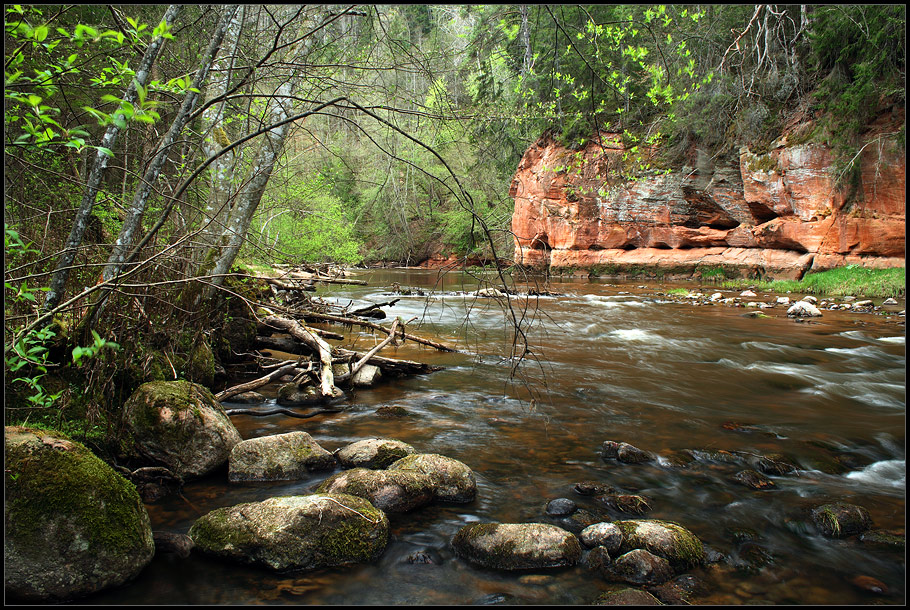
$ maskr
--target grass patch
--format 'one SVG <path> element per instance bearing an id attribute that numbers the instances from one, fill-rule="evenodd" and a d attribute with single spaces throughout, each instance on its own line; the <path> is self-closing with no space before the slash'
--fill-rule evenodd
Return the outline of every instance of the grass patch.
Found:
<path id="1" fill-rule="evenodd" d="M 885 298 L 903 298 L 906 292 L 905 268 L 879 269 L 871 269 L 855 265 L 848 266 L 815 273 L 808 273 L 800 280 L 766 280 L 744 279 L 729 280 L 722 283 L 722 287 L 734 289 L 752 286 L 764 291 L 783 292 L 803 292 L 817 295 L 870 297 Z"/>

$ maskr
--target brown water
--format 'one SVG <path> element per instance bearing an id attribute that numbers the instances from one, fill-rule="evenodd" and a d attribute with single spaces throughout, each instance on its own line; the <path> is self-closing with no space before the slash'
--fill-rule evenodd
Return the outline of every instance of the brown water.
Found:
<path id="1" fill-rule="evenodd" d="M 244 439 L 303 429 L 330 451 L 368 437 L 390 437 L 412 444 L 420 452 L 439 453 L 461 460 L 475 470 L 478 498 L 470 504 L 432 506 L 391 518 L 393 537 L 377 563 L 338 569 L 282 574 L 224 563 L 194 553 L 188 560 L 159 555 L 133 583 L 88 600 L 98 604 L 361 604 L 416 605 L 496 603 L 586 605 L 611 586 L 580 567 L 513 573 L 478 569 L 455 557 L 449 541 L 462 526 L 478 521 L 525 522 L 545 520 L 545 504 L 554 497 L 571 497 L 579 506 L 615 520 L 630 516 L 608 510 L 573 492 L 575 482 L 593 480 L 650 498 L 653 509 L 646 517 L 673 520 L 687 527 L 726 559 L 693 571 L 709 588 L 691 603 L 857 604 L 905 602 L 904 550 L 877 548 L 855 537 L 836 541 L 818 535 L 807 513 L 813 506 L 837 499 L 861 504 L 870 511 L 876 528 L 903 531 L 905 520 L 905 346 L 903 317 L 826 311 L 822 318 L 802 323 L 787 319 L 783 306 L 765 312 L 771 318 L 743 318 L 744 308 L 677 303 L 661 294 L 684 285 L 636 281 L 617 283 L 571 279 L 548 286 L 566 296 L 512 301 L 525 311 L 534 352 L 518 370 L 525 377 L 510 380 L 509 331 L 496 300 L 466 298 L 461 292 L 477 289 L 476 280 L 452 273 L 441 282 L 433 271 L 387 270 L 361 274 L 371 285 L 320 287 L 319 296 L 357 305 L 388 300 L 392 282 L 433 292 L 432 296 L 404 296 L 389 312 L 411 321 L 408 330 L 460 345 L 464 352 L 452 355 L 409 344 L 383 354 L 441 364 L 445 370 L 426 376 L 395 380 L 351 396 L 346 412 L 302 420 L 280 416 L 233 418 Z M 303 481 L 253 485 L 228 485 L 224 471 L 185 486 L 183 496 L 148 506 L 154 529 L 185 533 L 197 517 L 218 507 L 279 495 L 307 494 L 327 473 Z M 751 456 L 778 452 L 790 456 L 801 468 L 796 475 L 773 477 L 775 488 L 758 492 L 731 482 L 731 475 L 749 466 Z M 664 456 L 683 449 L 701 450 L 698 460 L 681 469 L 665 458 L 649 464 L 627 465 L 599 458 L 603 440 L 623 441 Z M 885 595 L 868 592 L 851 583 L 856 576 L 871 576 L 888 586 Z M 411 416 L 388 419 L 374 414 L 381 405 L 402 405 Z M 715 450 L 742 452 L 736 465 L 710 459 Z M 848 471 L 827 475 L 818 464 L 839 458 Z M 408 563 L 407 557 L 418 551 L 429 552 L 435 564 Z M 736 544 L 734 530 L 752 530 L 753 541 Z M 355 332 L 351 340 L 369 346 L 377 339 Z"/>

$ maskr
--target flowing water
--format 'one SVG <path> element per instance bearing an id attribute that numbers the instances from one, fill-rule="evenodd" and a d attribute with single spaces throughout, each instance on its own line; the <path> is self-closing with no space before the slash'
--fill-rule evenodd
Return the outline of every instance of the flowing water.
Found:
<path id="1" fill-rule="evenodd" d="M 450 541 L 459 528 L 474 522 L 543 522 L 548 500 L 564 496 L 610 519 L 636 518 L 607 509 L 573 491 L 575 482 L 596 481 L 649 498 L 653 509 L 644 518 L 669 519 L 689 528 L 724 559 L 691 571 L 705 586 L 691 603 L 856 604 L 905 602 L 905 550 L 853 538 L 829 539 L 816 532 L 808 511 L 834 499 L 859 504 L 870 511 L 875 529 L 903 532 L 905 520 L 905 347 L 903 317 L 824 311 L 824 316 L 801 323 L 787 318 L 783 307 L 765 311 L 767 318 L 743 317 L 744 308 L 677 302 L 663 295 L 680 284 L 562 280 L 547 287 L 560 295 L 510 300 L 533 348 L 510 378 L 517 361 L 509 357 L 512 336 L 499 301 L 465 296 L 478 287 L 472 277 L 418 270 L 383 270 L 360 273 L 370 286 L 320 286 L 319 296 L 347 306 L 401 299 L 386 311 L 409 322 L 408 331 L 460 346 L 460 354 L 443 353 L 411 343 L 382 351 L 384 355 L 440 364 L 446 368 L 430 375 L 392 380 L 351 395 L 346 411 L 303 420 L 280 415 L 232 417 L 244 439 L 303 429 L 330 451 L 364 438 L 385 437 L 406 441 L 420 452 L 444 454 L 469 464 L 478 479 L 478 498 L 470 504 L 434 505 L 391 518 L 392 534 L 387 550 L 375 564 L 286 574 L 228 564 L 194 553 L 189 559 L 159 555 L 133 583 L 91 598 L 97 604 L 361 604 L 416 605 L 496 603 L 586 605 L 612 586 L 580 566 L 555 570 L 500 572 L 477 568 L 454 556 Z M 148 506 L 154 529 L 185 533 L 196 518 L 216 508 L 278 495 L 308 494 L 327 474 L 296 482 L 229 485 L 224 471 L 186 485 L 183 494 Z M 769 453 L 783 453 L 800 467 L 795 474 L 772 477 L 775 487 L 758 491 L 733 482 L 732 475 Z M 604 440 L 624 441 L 661 456 L 656 462 L 632 465 L 599 457 Z M 349 331 L 349 342 L 365 349 L 379 340 L 372 335 Z M 380 418 L 377 407 L 402 406 L 409 416 Z M 888 589 L 883 593 L 869 592 L 856 577 L 872 577 Z M 392 282 L 415 289 L 411 297 L 390 294 Z M 684 449 L 697 458 L 682 467 L 672 459 Z M 431 556 L 434 563 L 408 562 L 417 551 Z"/>

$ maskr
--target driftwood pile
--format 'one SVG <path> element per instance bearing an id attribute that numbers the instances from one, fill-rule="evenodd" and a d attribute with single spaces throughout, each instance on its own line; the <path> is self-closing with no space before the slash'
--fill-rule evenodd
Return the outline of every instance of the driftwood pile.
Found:
<path id="1" fill-rule="evenodd" d="M 230 387 L 215 395 L 220 402 L 289 377 L 300 388 L 306 388 L 314 404 L 326 405 L 345 395 L 339 386 L 347 387 L 366 364 L 378 367 L 383 377 L 392 377 L 432 373 L 442 367 L 416 362 L 379 356 L 378 352 L 388 345 L 411 341 L 442 351 L 454 352 L 453 347 L 406 332 L 404 322 L 397 318 L 388 327 L 366 319 L 385 319 L 383 307 L 392 307 L 399 299 L 373 304 L 350 311 L 346 308 L 333 311 L 330 306 L 303 294 L 312 290 L 315 282 L 367 284 L 361 280 L 354 280 L 323 272 L 287 270 L 279 278 L 261 277 L 268 283 L 276 301 L 259 307 L 257 311 L 268 314 L 260 317 L 254 346 L 255 350 L 270 350 L 296 355 L 296 359 L 279 361 L 264 358 L 260 368 L 265 374 L 256 379 Z M 351 327 L 357 326 L 386 334 L 385 339 L 365 353 L 333 346 L 326 340 L 343 340 L 345 335 L 311 327 L 307 323 L 333 323 Z M 289 409 L 278 408 L 267 411 L 239 409 L 230 410 L 229 414 L 265 415 L 278 412 L 297 417 L 311 417 L 318 413 L 339 411 L 329 406 L 314 413 L 300 414 Z"/>

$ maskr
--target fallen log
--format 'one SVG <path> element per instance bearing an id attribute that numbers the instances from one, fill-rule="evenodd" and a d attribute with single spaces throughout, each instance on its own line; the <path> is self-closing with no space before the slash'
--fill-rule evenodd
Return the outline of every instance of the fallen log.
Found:
<path id="1" fill-rule="evenodd" d="M 286 375 L 297 375 L 302 373 L 309 372 L 312 368 L 310 365 L 304 366 L 297 361 L 288 361 L 284 365 L 276 369 L 264 376 L 254 380 L 240 384 L 224 390 L 214 396 L 219 402 L 224 401 L 233 396 L 244 392 L 254 390 Z"/>
<path id="2" fill-rule="evenodd" d="M 297 279 L 309 281 L 315 281 L 327 283 L 358 285 L 368 285 L 368 281 L 343 278 L 339 278 L 296 272 L 288 272 L 286 276 L 293 279 Z"/>
<path id="3" fill-rule="evenodd" d="M 396 376 L 427 374 L 441 370 L 445 367 L 430 364 L 398 359 L 394 359 L 373 355 L 368 358 L 366 362 L 380 368 L 384 375 L 389 374 Z M 346 361 L 363 359 L 366 354 L 341 348 L 336 348 L 336 353 Z"/>
<path id="4" fill-rule="evenodd" d="M 285 338 L 257 336 L 254 341 L 254 348 L 259 349 L 274 350 L 296 355 L 311 355 L 315 352 L 310 347 L 292 338 Z"/>
<path id="5" fill-rule="evenodd" d="M 363 320 L 330 314 L 307 311 L 302 314 L 305 320 L 310 322 L 315 321 L 330 321 L 350 325 L 357 325 L 379 331 L 389 334 L 389 330 L 381 325 Z M 447 345 L 407 333 L 403 333 L 403 338 L 409 341 L 429 346 L 441 351 L 450 352 L 456 352 L 457 350 Z"/>
<path id="6" fill-rule="evenodd" d="M 327 399 L 343 395 L 343 392 L 334 385 L 334 378 L 332 368 L 332 347 L 315 333 L 294 320 L 273 315 L 265 318 L 263 324 L 284 330 L 294 338 L 312 348 L 319 356 L 320 363 L 319 384 L 321 396 Z"/>

